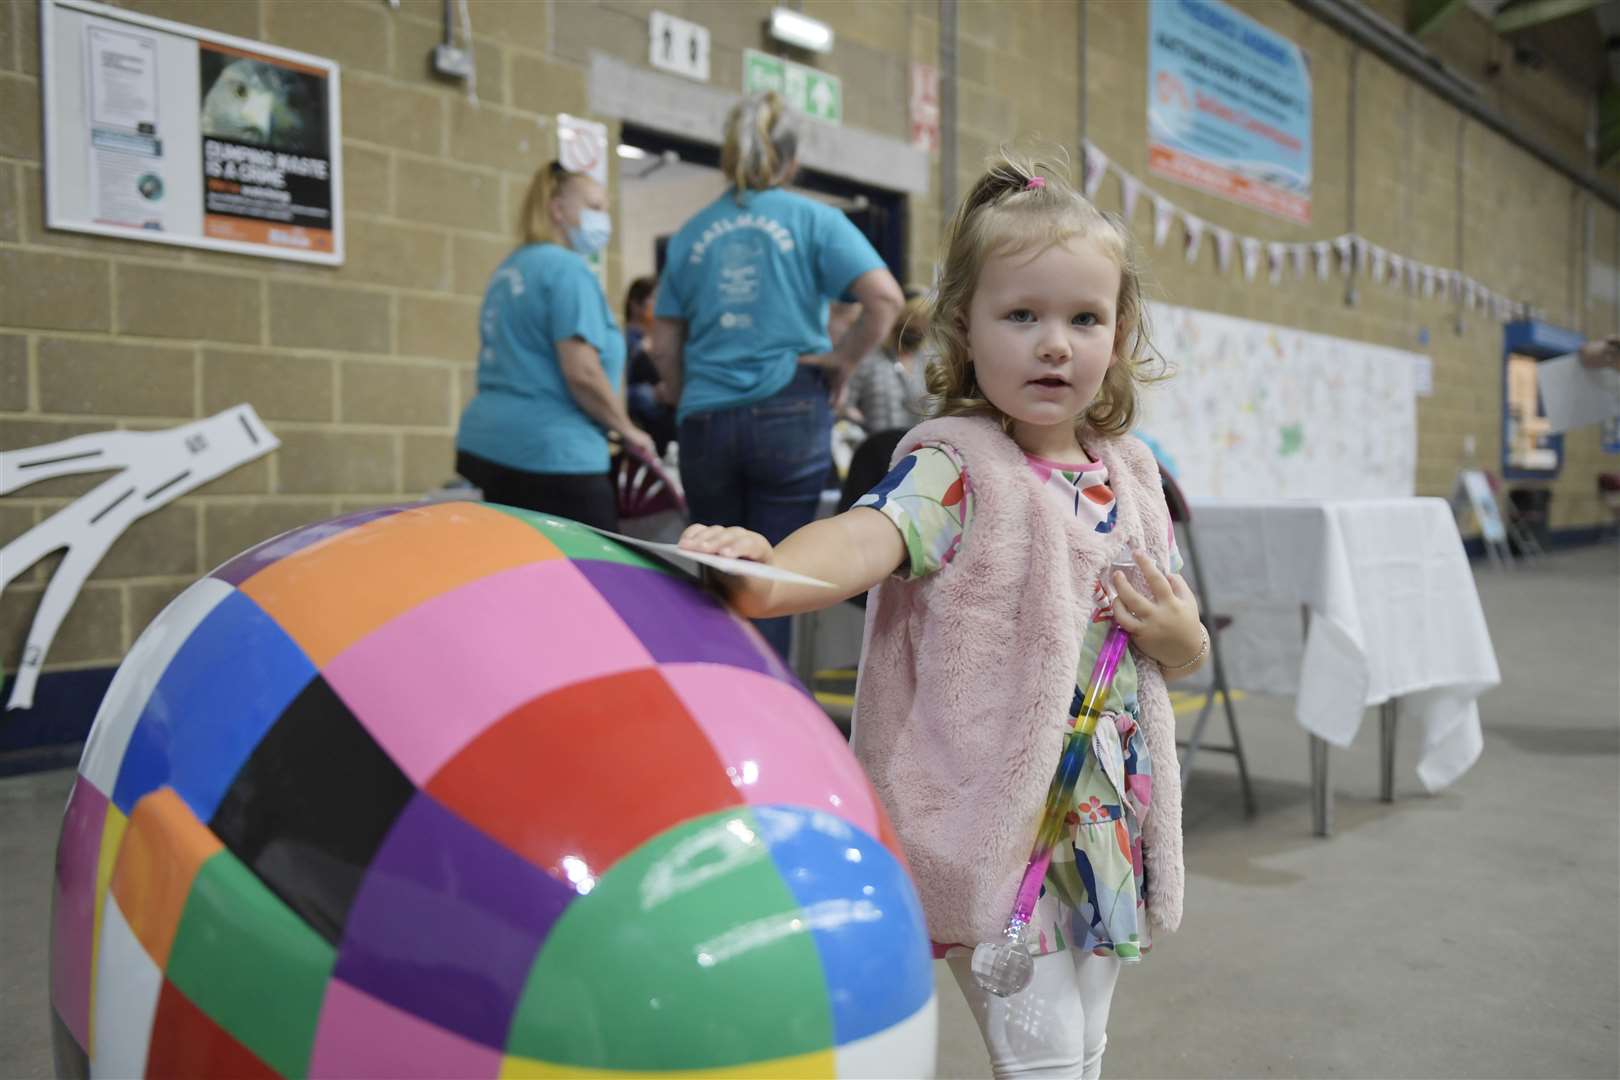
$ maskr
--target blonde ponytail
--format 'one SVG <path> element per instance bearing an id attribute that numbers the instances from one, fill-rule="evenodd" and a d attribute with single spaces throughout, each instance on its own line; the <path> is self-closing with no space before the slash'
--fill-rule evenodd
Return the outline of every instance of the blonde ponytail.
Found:
<path id="1" fill-rule="evenodd" d="M 727 118 L 725 140 L 721 157 L 721 169 L 735 190 L 737 200 L 742 203 L 745 192 L 768 189 L 784 182 L 787 163 L 797 158 L 799 134 L 795 118 L 784 99 L 774 91 L 763 91 L 748 95 L 732 108 Z"/>

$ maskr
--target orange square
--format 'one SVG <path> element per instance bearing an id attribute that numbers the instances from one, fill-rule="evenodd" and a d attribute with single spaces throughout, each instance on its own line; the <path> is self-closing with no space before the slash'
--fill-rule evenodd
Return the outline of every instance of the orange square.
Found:
<path id="1" fill-rule="evenodd" d="M 401 614 L 438 595 L 503 570 L 543 560 L 563 558 L 560 549 L 535 528 L 513 516 L 470 502 L 447 502 L 414 507 L 340 533 L 271 564 L 241 583 L 240 589 L 266 611 L 301 648 L 317 668 L 322 668 L 350 645 Z"/>
<path id="2" fill-rule="evenodd" d="M 224 846 L 172 788 L 161 787 L 139 800 L 130 818 L 112 876 L 112 890 L 135 935 L 160 969 L 164 969 L 179 921 L 196 874 L 204 862 Z"/>

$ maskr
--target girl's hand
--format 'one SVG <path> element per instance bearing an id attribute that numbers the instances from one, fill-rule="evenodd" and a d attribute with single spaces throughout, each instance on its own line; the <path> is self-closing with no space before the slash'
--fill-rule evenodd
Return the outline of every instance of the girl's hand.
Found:
<path id="1" fill-rule="evenodd" d="M 761 534 L 738 527 L 726 527 L 714 525 L 693 524 L 683 531 L 678 543 L 679 548 L 698 552 L 765 563 L 770 563 L 773 547 Z"/>
<path id="2" fill-rule="evenodd" d="M 1179 574 L 1164 575 L 1143 552 L 1134 552 L 1133 557 L 1148 587 L 1147 596 L 1135 588 L 1122 572 L 1114 571 L 1113 582 L 1117 595 L 1113 603 L 1113 620 L 1128 632 L 1138 649 L 1164 666 L 1184 665 L 1197 655 L 1203 643 L 1197 604 L 1190 589 Z"/>
<path id="3" fill-rule="evenodd" d="M 693 524 L 683 531 L 677 546 L 685 550 L 765 563 L 771 563 L 774 548 L 761 534 L 738 527 Z M 760 618 L 772 595 L 772 582 L 713 571 L 715 579 L 728 600 L 739 613 L 750 618 Z"/>

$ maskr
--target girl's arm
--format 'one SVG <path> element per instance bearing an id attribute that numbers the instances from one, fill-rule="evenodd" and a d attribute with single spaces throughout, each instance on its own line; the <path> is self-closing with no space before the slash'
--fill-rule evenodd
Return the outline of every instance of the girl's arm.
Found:
<path id="1" fill-rule="evenodd" d="M 821 609 L 869 590 L 898 569 L 906 557 L 905 545 L 898 529 L 882 512 L 866 507 L 857 507 L 835 517 L 817 520 L 799 529 L 773 548 L 760 534 L 741 528 L 694 524 L 683 532 L 679 545 L 685 549 L 756 561 L 800 573 L 833 584 L 832 589 L 719 574 L 721 586 L 735 610 L 747 618 L 768 618 Z"/>

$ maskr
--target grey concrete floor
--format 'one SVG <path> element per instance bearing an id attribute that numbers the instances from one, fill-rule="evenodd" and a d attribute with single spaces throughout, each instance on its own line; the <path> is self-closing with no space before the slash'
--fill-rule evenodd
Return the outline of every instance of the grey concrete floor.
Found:
<path id="1" fill-rule="evenodd" d="M 1371 709 L 1355 746 L 1332 753 L 1337 831 L 1325 840 L 1311 835 L 1306 736 L 1293 720 L 1290 699 L 1248 698 L 1238 713 L 1261 803 L 1256 818 L 1244 818 L 1229 760 L 1211 754 L 1195 772 L 1184 809 L 1189 877 L 1183 930 L 1159 937 L 1151 957 L 1122 976 L 1112 1015 L 1105 1075 L 1113 1077 L 1620 1077 L 1620 550 L 1605 546 L 1556 555 L 1535 569 L 1476 573 L 1505 683 L 1481 700 L 1486 742 L 1481 761 L 1451 789 L 1425 795 L 1412 770 L 1419 732 L 1402 727 L 1395 803 L 1378 801 L 1376 714 Z M 49 883 L 55 833 L 72 774 L 52 773 L 0 781 L 0 1077 L 41 1077 L 50 1071 L 46 1002 Z M 987 1059 L 961 995 L 941 963 L 936 971 L 941 1003 L 940 1076 L 987 1077 Z"/>

